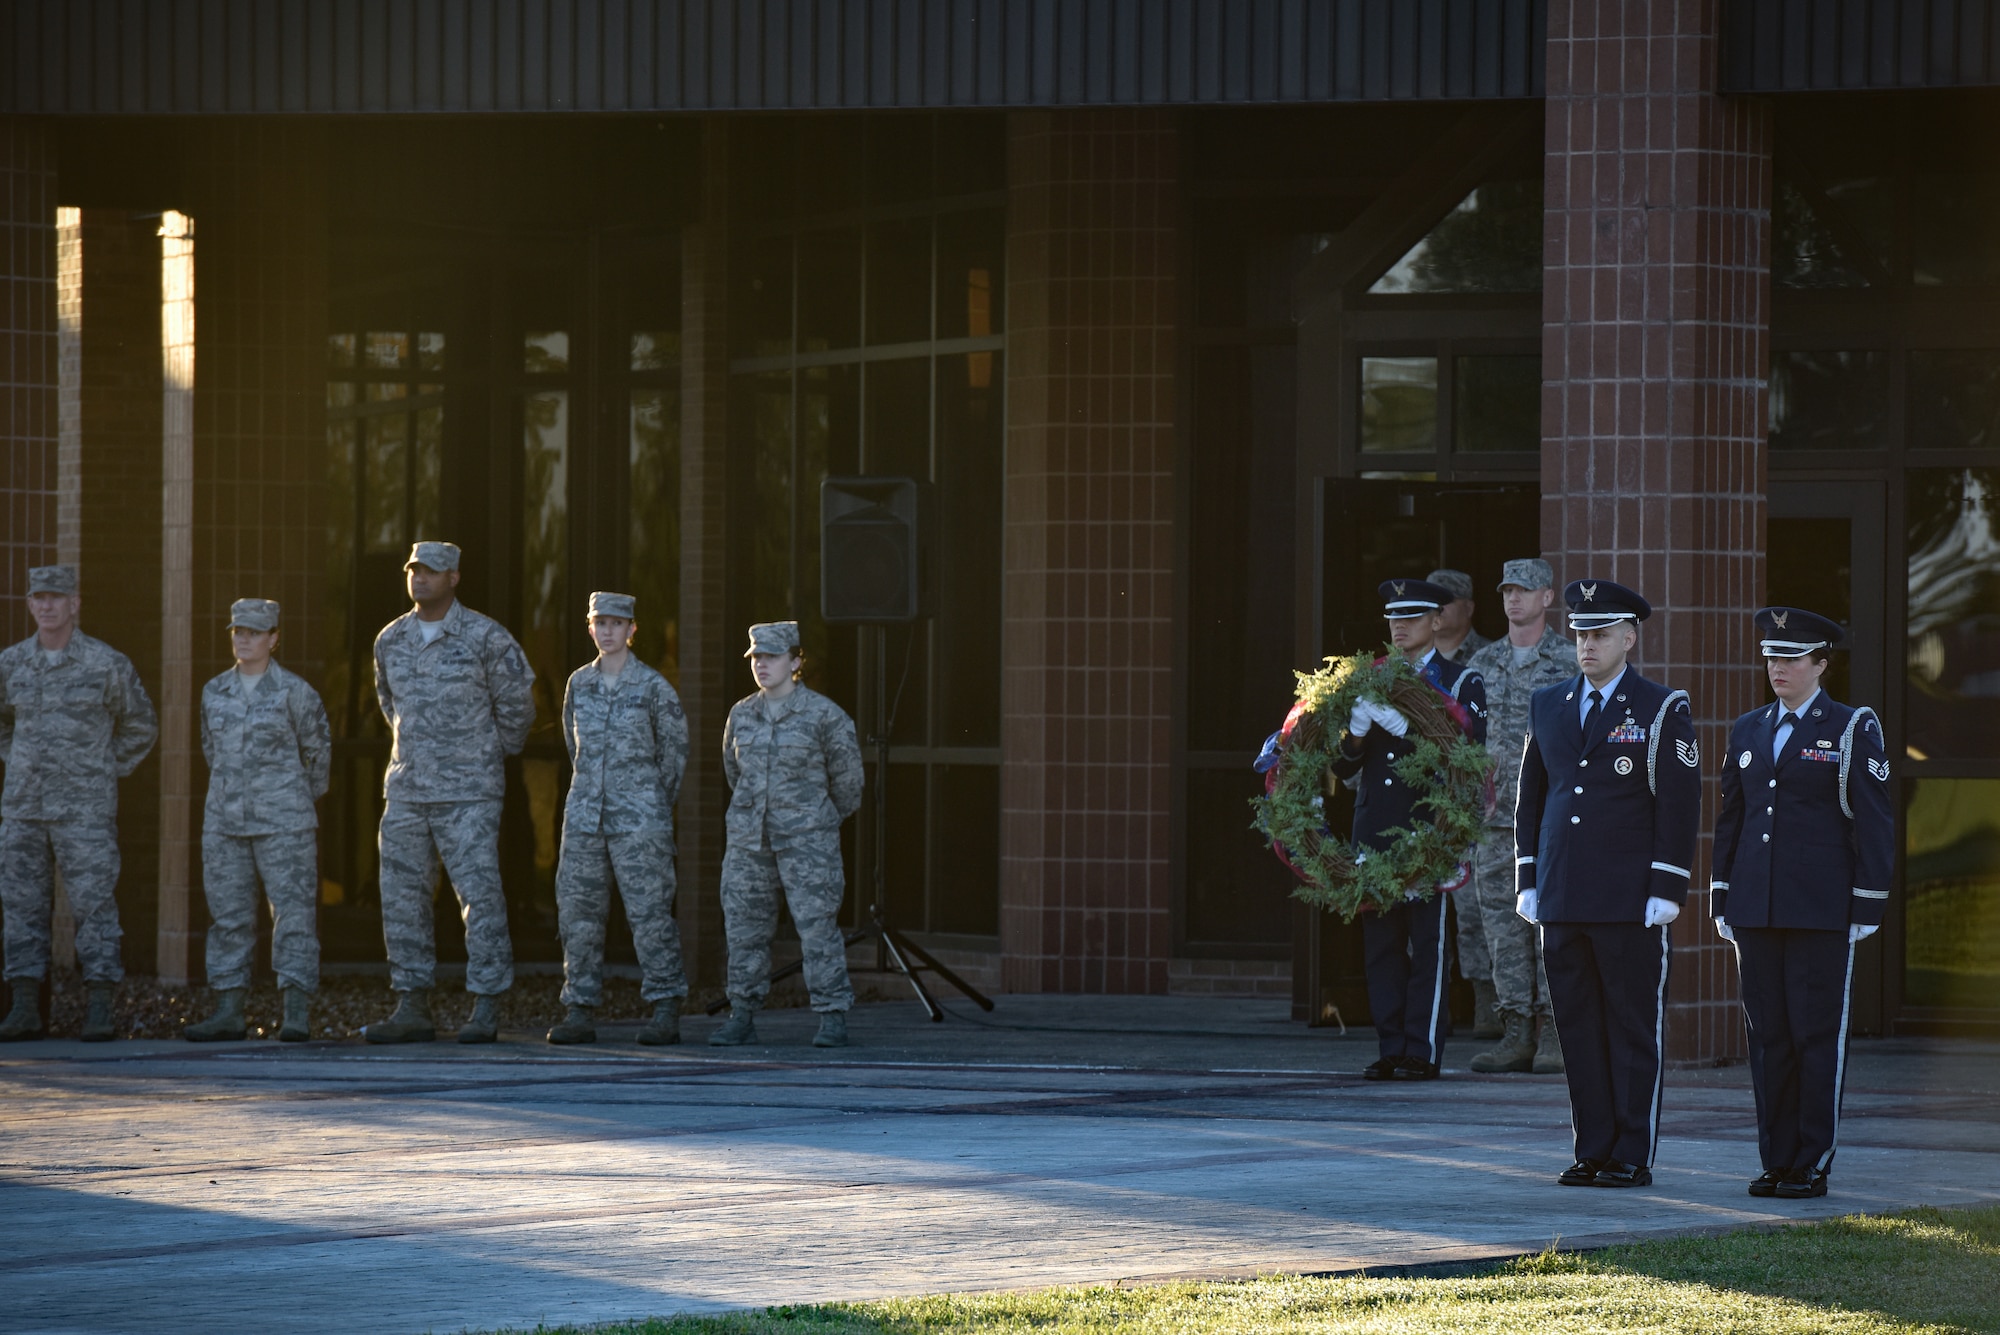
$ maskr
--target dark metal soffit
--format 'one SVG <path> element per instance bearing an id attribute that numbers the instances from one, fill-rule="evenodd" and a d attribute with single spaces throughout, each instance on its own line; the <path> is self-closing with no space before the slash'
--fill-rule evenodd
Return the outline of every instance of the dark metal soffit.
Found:
<path id="1" fill-rule="evenodd" d="M 2000 85 L 2000 7 L 1994 0 L 1727 0 L 1721 70 L 1724 91 L 1738 93 L 1975 87 Z"/>
<path id="2" fill-rule="evenodd" d="M 1541 97 L 1546 0 L 94 0 L 1 0 L 0 113 L 93 114 L 640 112 L 798 109 L 1226 105 Z"/>

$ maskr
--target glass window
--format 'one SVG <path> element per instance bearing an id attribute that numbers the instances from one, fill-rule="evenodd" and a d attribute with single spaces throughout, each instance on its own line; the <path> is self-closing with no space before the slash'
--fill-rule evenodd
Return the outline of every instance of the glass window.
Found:
<path id="1" fill-rule="evenodd" d="M 1905 825 L 1905 1000 L 1914 1005 L 1991 1008 L 2000 1006 L 2000 780 L 1929 778 L 1911 779 Z"/>
<path id="2" fill-rule="evenodd" d="M 861 238 L 857 228 L 808 232 L 799 237 L 798 347 L 804 353 L 856 346 L 860 338 Z"/>
<path id="3" fill-rule="evenodd" d="M 936 742 L 948 746 L 997 746 L 999 742 L 1002 612 L 1002 507 L 994 502 L 1004 491 L 1001 385 L 996 351 L 938 358 L 937 458 L 938 570 L 936 642 L 938 711 Z"/>
<path id="4" fill-rule="evenodd" d="M 752 623 L 791 619 L 797 603 L 792 572 L 794 510 L 791 373 L 767 372 L 738 380 L 736 424 L 742 460 L 748 467 L 750 513 L 741 528 L 748 549 L 747 584 L 743 606 Z"/>
<path id="5" fill-rule="evenodd" d="M 1804 192 L 1789 181 L 1778 181 L 1772 217 L 1772 281 L 1776 286 L 1800 289 L 1866 287 L 1866 280 L 1860 269 L 1846 258 L 1832 228 L 1820 216 Z"/>
<path id="6" fill-rule="evenodd" d="M 1845 517 L 1769 517 L 1767 533 L 1767 595 L 1771 603 L 1811 609 L 1851 626 L 1853 574 L 1853 520 Z M 1845 652 L 1831 654 L 1821 685 L 1834 699 L 1849 701 L 1851 656 Z"/>
<path id="7" fill-rule="evenodd" d="M 1540 293 L 1542 286 L 1543 208 L 1542 184 L 1538 179 L 1486 183 L 1474 190 L 1368 289 L 1372 294 L 1471 293 Z"/>
<path id="8" fill-rule="evenodd" d="M 998 281 L 1005 245 L 1004 212 L 996 209 L 947 214 L 938 218 L 937 250 L 937 338 L 942 339 L 992 336 L 1004 328 L 1002 307 L 1003 291 Z"/>
<path id="9" fill-rule="evenodd" d="M 1770 444 L 1774 450 L 1882 449 L 1887 443 L 1888 411 L 1888 358 L 1881 352 L 1869 350 L 1790 351 L 1773 353 L 1769 388 Z"/>
<path id="10" fill-rule="evenodd" d="M 1537 355 L 1475 355 L 1455 357 L 1453 391 L 1454 450 L 1461 452 L 1539 452 L 1541 445 L 1541 363 Z"/>
<path id="11" fill-rule="evenodd" d="M 784 355 L 792 351 L 792 277 L 793 237 L 789 234 L 759 238 L 741 246 L 734 260 L 736 293 L 732 302 L 730 343 L 736 355 L 759 357 Z"/>
<path id="12" fill-rule="evenodd" d="M 1360 449 L 1366 453 L 1434 451 L 1437 444 L 1437 359 L 1433 357 L 1363 357 L 1360 369 Z"/>
<path id="13" fill-rule="evenodd" d="M 1919 286 L 1987 285 L 2000 278 L 2000 175 L 1967 173 L 1918 176 L 1912 186 L 1912 280 Z"/>
<path id="14" fill-rule="evenodd" d="M 680 451 L 678 390 L 663 387 L 641 387 L 629 391 L 629 588 L 636 600 L 639 626 L 632 647 L 641 658 L 677 684 L 679 679 L 678 604 L 680 555 Z"/>
<path id="15" fill-rule="evenodd" d="M 522 432 L 521 644 L 535 672 L 536 732 L 556 729 L 562 691 L 568 675 L 567 611 L 568 489 L 570 434 L 568 390 L 540 388 L 521 398 Z"/>
<path id="16" fill-rule="evenodd" d="M 1909 362 L 1910 433 L 1909 446 L 1914 449 L 1980 449 L 2000 445 L 2000 350 L 1912 351 Z"/>
<path id="17" fill-rule="evenodd" d="M 871 344 L 892 344 L 928 340 L 931 336 L 931 218 L 880 221 L 868 227 L 867 290 L 867 341 Z"/>
<path id="18" fill-rule="evenodd" d="M 1906 741 L 1912 759 L 1989 758 L 2000 754 L 2000 535 L 1996 535 L 1991 506 L 2000 483 L 2000 468 L 1910 469 L 1906 475 L 1908 578 Z"/>

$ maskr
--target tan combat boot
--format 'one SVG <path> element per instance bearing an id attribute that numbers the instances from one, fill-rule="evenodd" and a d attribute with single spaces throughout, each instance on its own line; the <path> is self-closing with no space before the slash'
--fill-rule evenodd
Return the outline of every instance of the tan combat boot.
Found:
<path id="1" fill-rule="evenodd" d="M 183 1038 L 195 1042 L 226 1041 L 244 1040 L 247 1035 L 247 1022 L 244 1011 L 247 988 L 226 988 L 217 990 L 215 1011 L 206 1019 L 183 1027 Z"/>
<path id="2" fill-rule="evenodd" d="M 86 1016 L 80 1035 L 82 1041 L 93 1042 L 110 1041 L 117 1036 L 113 1013 L 117 984 L 110 982 L 86 982 Z"/>
<path id="3" fill-rule="evenodd" d="M 1532 1064 L 1533 1072 L 1539 1074 L 1563 1074 L 1566 1070 L 1557 1027 L 1551 1015 L 1541 1017 L 1539 1037 Z"/>
<path id="4" fill-rule="evenodd" d="M 677 997 L 668 997 L 657 1002 L 653 1016 L 649 1022 L 639 1030 L 636 1039 L 639 1044 L 651 1046 L 674 1045 L 681 1042 L 679 1020 L 682 1001 Z"/>
<path id="5" fill-rule="evenodd" d="M 39 979 L 19 978 L 12 981 L 12 1007 L 4 1020 L 0 1020 L 0 1042 L 33 1040 L 45 1037 L 46 1033 L 39 1007 Z"/>
<path id="6" fill-rule="evenodd" d="M 597 1035 L 594 1025 L 594 1007 L 571 1005 L 566 1008 L 565 1017 L 549 1030 L 547 1037 L 549 1043 L 556 1045 L 587 1044 L 596 1042 Z"/>
<path id="7" fill-rule="evenodd" d="M 456 1037 L 460 1044 L 480 1044 L 496 1042 L 498 1033 L 500 997 L 495 995 L 476 995 L 472 1012 L 465 1023 L 459 1028 Z"/>
<path id="8" fill-rule="evenodd" d="M 311 1038 L 310 1019 L 310 1010 L 313 993 L 301 987 L 285 987 L 283 994 L 283 1016 L 278 1038 L 282 1042 L 303 1042 Z"/>
<path id="9" fill-rule="evenodd" d="M 1533 1066 L 1535 1053 L 1530 1016 L 1509 1013 L 1505 1015 L 1501 1040 L 1493 1048 L 1472 1057 L 1468 1065 L 1472 1071 L 1484 1073 L 1528 1072 Z"/>
<path id="10" fill-rule="evenodd" d="M 1475 998 L 1471 1037 L 1478 1039 L 1502 1038 L 1504 1031 L 1503 1019 L 1496 1010 L 1497 992 L 1493 982 L 1483 979 L 1472 979 L 1471 984 Z"/>
<path id="11" fill-rule="evenodd" d="M 391 1015 L 384 1020 L 364 1026 L 362 1033 L 367 1043 L 386 1044 L 435 1041 L 436 1032 L 430 1006 L 430 994 L 426 988 L 397 993 L 398 1003 Z"/>
<path id="12" fill-rule="evenodd" d="M 757 1039 L 754 1023 L 755 1007 L 732 1003 L 729 1019 L 709 1036 L 708 1043 L 714 1046 L 735 1046 L 755 1043 Z"/>

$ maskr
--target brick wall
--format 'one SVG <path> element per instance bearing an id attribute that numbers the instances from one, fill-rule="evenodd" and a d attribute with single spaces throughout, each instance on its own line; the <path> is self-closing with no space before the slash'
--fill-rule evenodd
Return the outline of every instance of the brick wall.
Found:
<path id="1" fill-rule="evenodd" d="M 1011 991 L 1167 992 L 1171 941 L 1168 829 L 1178 159 L 1175 119 L 1165 111 L 1014 113 L 1009 122 L 1008 377 L 1002 756 L 1001 933 L 1006 984 Z"/>
<path id="2" fill-rule="evenodd" d="M 32 632 L 24 595 L 28 568 L 56 559 L 58 532 L 58 365 L 56 267 L 56 166 L 53 148 L 40 126 L 20 118 L 0 117 L 0 643 L 12 643 Z"/>
<path id="3" fill-rule="evenodd" d="M 1602 575 L 1639 589 L 1661 610 L 1645 626 L 1634 658 L 1645 674 L 1691 692 L 1707 774 L 1726 743 L 1726 723 L 1761 700 L 1747 613 L 1762 601 L 1765 519 L 1765 408 L 1768 350 L 1771 121 L 1766 106 L 1716 95 L 1718 0 L 1638 6 L 1623 0 L 1552 0 L 1549 9 L 1545 247 L 1543 542 L 1548 559 L 1567 577 Z M 1742 1055 L 1733 969 L 1707 918 L 1707 846 L 1717 795 L 1709 778 L 1694 893 L 1676 928 L 1670 1051 L 1676 1062 L 1704 1062 Z"/>

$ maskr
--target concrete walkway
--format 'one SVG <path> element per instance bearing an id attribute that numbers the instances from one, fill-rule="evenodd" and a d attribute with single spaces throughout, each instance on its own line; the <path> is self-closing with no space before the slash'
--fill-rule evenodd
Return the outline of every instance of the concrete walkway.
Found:
<path id="1" fill-rule="evenodd" d="M 2000 1201 L 2000 1044 L 1900 1040 L 1856 1043 L 1833 1196 L 1799 1204 L 1752 1200 L 1742 1186 L 1756 1168 L 1750 1096 L 1742 1069 L 1672 1074 L 1657 1187 L 1631 1193 L 1555 1187 L 1570 1150 L 1561 1078 L 1467 1076 L 1411 1087 L 1362 1083 L 1370 1043 L 1290 1024 L 1280 1003 L 1010 997 L 983 1023 L 927 1024 L 913 1002 L 863 1007 L 852 1017 L 857 1046 L 829 1056 L 807 1046 L 814 1017 L 794 1010 L 761 1017 L 764 1048 L 641 1050 L 619 1029 L 594 1048 L 558 1050 L 520 1034 L 492 1048 L 46 1043 L 0 1048 L 0 1322 L 8 1330 L 185 1331 L 419 1331 L 591 1321 L 798 1301 L 1115 1280 L 1456 1262 L 1541 1248 L 1924 1204 Z M 1461 1067 L 1475 1045 L 1459 1041 L 1446 1062 Z"/>

